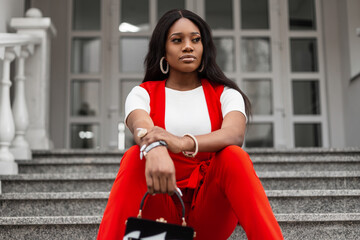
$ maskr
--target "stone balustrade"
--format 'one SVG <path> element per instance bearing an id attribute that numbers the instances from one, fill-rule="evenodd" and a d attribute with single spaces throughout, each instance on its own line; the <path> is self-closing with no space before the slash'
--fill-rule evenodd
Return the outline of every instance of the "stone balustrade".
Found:
<path id="1" fill-rule="evenodd" d="M 18 170 L 15 161 L 14 155 L 10 150 L 13 140 L 16 140 L 15 143 L 16 148 L 20 151 L 27 151 L 28 144 L 24 136 L 28 124 L 28 120 L 26 104 L 24 100 L 25 96 L 24 85 L 25 78 L 24 73 L 24 59 L 33 53 L 35 43 L 38 40 L 34 37 L 18 34 L 0 33 L 0 58 L 3 62 L 2 75 L 0 82 L 0 159 L 0 174 L 16 174 Z M 17 74 L 15 88 L 13 112 L 11 108 L 10 93 L 10 88 L 12 84 L 10 78 L 10 63 L 17 58 L 18 59 Z"/>
<path id="2" fill-rule="evenodd" d="M 30 9 L 26 14 L 27 18 L 15 18 L 11 20 L 10 26 L 17 30 L 17 33 L 0 33 L 0 62 L 2 65 L 0 84 L 0 175 L 14 174 L 18 174 L 18 168 L 15 160 L 30 160 L 32 157 L 31 151 L 36 145 L 35 149 L 47 149 L 51 148 L 51 142 L 48 138 L 48 131 L 47 127 L 49 115 L 48 105 L 49 101 L 49 89 L 46 87 L 49 83 L 49 73 L 50 67 L 48 63 L 50 55 L 50 36 L 55 34 L 56 32 L 49 18 L 42 18 L 41 12 L 36 9 Z M 10 78 L 11 64 L 14 60 L 15 64 L 15 77 L 13 82 Z M 13 99 L 11 107 L 10 90 L 14 83 Z M 28 136 L 28 132 L 32 130 L 33 135 Z M 28 111 L 28 105 L 32 111 Z"/>

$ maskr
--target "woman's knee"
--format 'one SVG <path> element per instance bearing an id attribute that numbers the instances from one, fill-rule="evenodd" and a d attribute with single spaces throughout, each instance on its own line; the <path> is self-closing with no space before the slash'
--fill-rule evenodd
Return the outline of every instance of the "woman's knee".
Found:
<path id="1" fill-rule="evenodd" d="M 132 146 L 130 149 L 125 152 L 120 162 L 120 167 L 117 175 L 117 179 L 121 176 L 126 175 L 126 176 L 130 175 L 134 175 L 138 176 L 140 175 L 144 175 L 145 169 L 145 161 L 141 160 L 140 159 L 139 155 L 140 149 L 139 151 L 139 146 L 135 145 L 137 146 Z"/>
<path id="2" fill-rule="evenodd" d="M 239 171 L 239 169 L 243 169 L 245 170 L 249 168 L 253 168 L 253 165 L 251 160 L 249 156 L 241 147 L 235 145 L 231 145 L 226 147 L 217 153 L 216 158 L 219 159 L 218 163 L 225 166 L 225 167 L 231 169 L 229 170 L 236 169 L 236 171 Z"/>
<path id="3" fill-rule="evenodd" d="M 140 149 L 138 145 L 134 145 L 127 150 L 122 157 L 120 162 L 120 166 L 125 165 L 129 164 L 127 163 L 135 162 L 135 161 L 140 163 L 141 162 L 140 159 Z"/>

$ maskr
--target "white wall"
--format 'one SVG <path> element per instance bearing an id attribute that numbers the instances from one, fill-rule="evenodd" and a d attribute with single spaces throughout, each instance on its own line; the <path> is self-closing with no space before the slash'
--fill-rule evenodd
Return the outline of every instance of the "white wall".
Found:
<path id="1" fill-rule="evenodd" d="M 326 97 L 328 109 L 329 129 L 329 146 L 339 148 L 345 147 L 344 101 L 344 96 L 342 76 L 342 67 L 344 59 L 348 59 L 341 47 L 342 40 L 341 36 L 342 22 L 339 21 L 340 17 L 339 6 L 341 0 L 322 0 L 322 7 L 323 32 L 324 36 L 324 54 L 326 78 Z"/>
<path id="2" fill-rule="evenodd" d="M 347 0 L 346 3 L 347 3 L 348 29 L 349 46 L 350 52 L 350 68 L 351 78 L 359 73 L 360 73 L 360 38 L 356 33 L 356 29 L 360 27 L 360 1 L 358 0 Z"/>
<path id="3" fill-rule="evenodd" d="M 69 1 L 59 0 L 54 1 L 52 0 L 31 0 L 31 7 L 39 8 L 42 12 L 44 17 L 50 17 L 57 31 L 57 37 L 52 38 L 51 51 L 50 89 L 50 138 L 53 142 L 55 148 L 65 148 L 65 135 L 67 110 L 66 105 L 67 98 L 71 95 L 66 91 L 67 85 L 67 46 L 68 36 L 67 38 L 68 30 L 68 5 Z"/>
<path id="4" fill-rule="evenodd" d="M 9 22 L 12 17 L 23 17 L 24 15 L 24 0 L 0 0 L 0 32 L 4 33 L 5 32 L 9 32 L 8 30 L 8 26 Z"/>
<path id="5" fill-rule="evenodd" d="M 360 106 L 359 108 L 360 100 L 360 79 L 350 82 L 351 77 L 360 72 L 360 38 L 356 36 L 356 28 L 360 26 L 360 1 L 356 0 L 348 0 L 346 1 L 338 0 L 339 4 L 340 21 L 341 53 L 342 80 L 344 101 L 344 116 L 345 138 L 345 146 L 350 147 L 360 147 Z"/>

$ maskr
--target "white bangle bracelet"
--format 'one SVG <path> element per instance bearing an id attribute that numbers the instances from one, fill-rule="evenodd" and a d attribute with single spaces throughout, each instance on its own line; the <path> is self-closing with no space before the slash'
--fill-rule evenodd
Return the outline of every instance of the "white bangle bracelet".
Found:
<path id="1" fill-rule="evenodd" d="M 185 155 L 187 157 L 192 157 L 192 158 L 196 156 L 198 152 L 198 142 L 196 138 L 191 134 L 185 134 L 183 135 L 184 137 L 187 136 L 189 137 L 194 141 L 195 145 L 195 151 L 193 152 L 182 151 L 183 155 Z"/>

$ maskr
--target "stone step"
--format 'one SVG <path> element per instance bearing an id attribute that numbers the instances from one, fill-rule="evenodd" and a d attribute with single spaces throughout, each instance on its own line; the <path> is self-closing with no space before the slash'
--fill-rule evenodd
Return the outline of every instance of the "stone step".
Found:
<path id="1" fill-rule="evenodd" d="M 70 192 L 68 193 L 8 193 L 0 195 L 0 217 L 30 216 L 85 216 L 102 215 L 106 205 L 109 193 L 107 192 Z M 266 193 L 270 201 L 274 213 L 354 213 L 360 213 L 360 190 L 285 190 L 281 191 L 277 190 L 267 190 Z"/>
<path id="2" fill-rule="evenodd" d="M 322 149 L 307 148 L 303 149 L 247 149 L 254 163 L 254 166 L 257 171 L 348 171 L 360 171 L 360 148 L 348 149 Z M 97 150 L 71 150 L 66 149 L 62 150 L 40 151 L 33 151 L 33 161 L 18 160 L 20 173 L 74 173 L 79 172 L 88 173 L 111 172 L 117 172 L 120 160 L 124 152 L 115 150 L 111 151 Z"/>
<path id="3" fill-rule="evenodd" d="M 264 189 L 275 190 L 299 190 L 322 189 L 360 189 L 360 171 L 325 171 L 317 172 L 313 171 L 295 172 L 288 171 L 280 172 L 269 172 L 258 172 L 258 176 L 259 176 L 263 185 Z"/>
<path id="4" fill-rule="evenodd" d="M 0 193 L 20 192 L 103 192 L 110 191 L 115 178 L 117 174 L 111 173 L 85 174 L 80 173 L 74 174 L 25 174 L 0 176 Z M 270 190 L 295 190 L 318 189 L 360 189 L 360 171 L 326 171 L 322 172 L 257 172 L 265 189 Z"/>
<path id="5" fill-rule="evenodd" d="M 340 158 L 345 157 L 360 156 L 360 147 L 351 147 L 349 148 L 296 148 L 290 149 L 282 148 L 284 149 L 264 148 L 257 148 L 243 149 L 251 156 L 287 156 L 294 157 L 303 156 L 301 157 L 308 156 L 339 156 Z"/>
<path id="6" fill-rule="evenodd" d="M 275 215 L 283 234 L 285 240 L 290 240 L 300 239 L 303 240 L 358 240 L 360 235 L 360 214 L 356 213 L 335 213 L 331 214 L 277 214 Z M 242 228 L 238 226 L 228 240 L 248 239 L 247 238 Z"/>
<path id="7" fill-rule="evenodd" d="M 289 149 L 259 148 L 253 148 L 243 149 L 251 156 L 288 156 L 292 157 L 305 156 L 337 156 L 341 158 L 345 156 L 345 157 L 360 156 L 360 147 L 355 147 L 353 148 L 343 148 L 339 149 L 333 148 L 299 148 Z M 67 158 L 72 157 L 77 157 L 81 156 L 86 157 L 118 157 L 123 155 L 125 151 L 114 150 L 92 149 L 55 149 L 51 150 L 32 150 L 33 158 L 59 158 L 60 155 Z"/>
<path id="8" fill-rule="evenodd" d="M 262 158 L 262 157 L 257 156 L 252 158 L 253 163 L 256 171 L 360 171 L 360 158 L 348 158 L 326 157 L 311 158 L 303 157 L 305 158 L 300 157 L 300 156 L 296 158 L 280 157 L 275 158 L 271 157 Z"/>
<path id="9" fill-rule="evenodd" d="M 30 161 L 24 160 L 17 160 L 19 172 L 20 174 L 43 173 L 117 173 L 120 165 L 120 158 L 106 158 L 102 159 L 96 158 L 71 158 L 67 159 L 62 158 L 58 159 L 35 159 Z"/>
<path id="10" fill-rule="evenodd" d="M 0 217 L 9 217 L 32 216 L 94 216 L 103 214 L 109 194 L 109 192 L 68 192 L 64 193 L 7 193 L 0 195 Z"/>
<path id="11" fill-rule="evenodd" d="M 77 240 L 88 239 L 95 239 L 102 216 L 72 216 L 70 217 L 0 217 L 0 239 L 6 240 L 15 239 L 54 239 L 73 240 L 75 235 Z M 360 214 L 356 213 L 341 214 L 338 213 L 334 214 L 275 214 L 281 228 L 285 239 L 320 240 L 356 240 L 360 235 Z M 238 226 L 228 240 L 243 239 L 247 239 L 242 228 Z"/>
<path id="12" fill-rule="evenodd" d="M 117 174 L 111 173 L 89 174 L 77 174 L 26 174 L 12 175 L 0 176 L 1 189 L 1 193 L 14 193 L 37 192 L 103 192 L 110 191 L 115 178 Z"/>
<path id="13" fill-rule="evenodd" d="M 306 156 L 299 155 L 295 158 L 288 155 L 281 156 L 255 155 L 252 159 L 256 171 L 360 171 L 360 155 L 355 157 L 353 156 L 342 157 L 336 156 L 312 156 L 314 155 Z M 60 155 L 58 158 L 36 158 L 30 161 L 24 160 L 17 160 L 20 174 L 29 173 L 97 173 L 101 172 L 108 173 L 116 173 L 118 170 L 121 156 L 115 157 L 111 155 L 107 157 L 96 157 L 84 156 L 70 157 L 66 158 Z"/>

